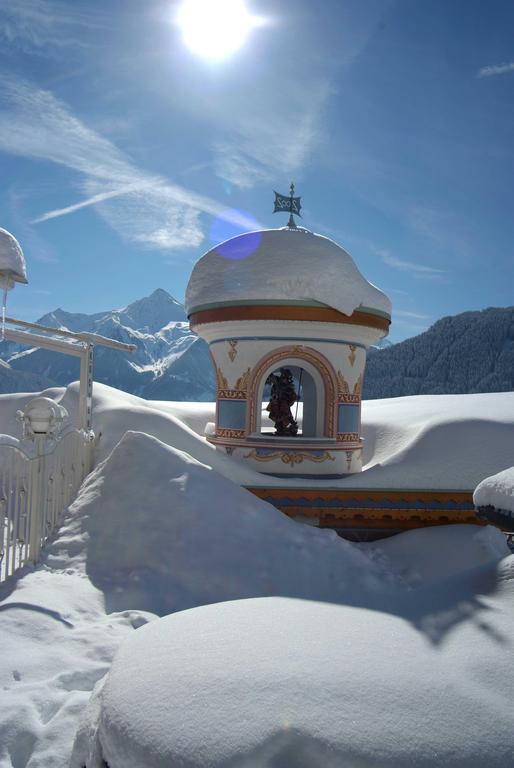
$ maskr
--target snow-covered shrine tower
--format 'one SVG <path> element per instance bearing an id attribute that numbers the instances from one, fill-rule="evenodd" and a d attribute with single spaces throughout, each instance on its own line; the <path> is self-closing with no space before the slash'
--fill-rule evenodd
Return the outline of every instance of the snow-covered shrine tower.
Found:
<path id="1" fill-rule="evenodd" d="M 208 342 L 217 380 L 215 431 L 207 437 L 218 449 L 259 472 L 280 475 L 332 477 L 360 471 L 362 467 L 361 400 L 367 348 L 388 334 L 392 306 L 386 295 L 364 278 L 347 252 L 330 239 L 295 226 L 288 227 L 246 233 L 228 240 L 207 252 L 195 265 L 186 291 L 186 307 L 192 328 Z M 296 435 L 277 435 L 266 411 L 268 376 L 287 368 L 293 375 L 297 391 L 300 386 L 304 418 Z"/>

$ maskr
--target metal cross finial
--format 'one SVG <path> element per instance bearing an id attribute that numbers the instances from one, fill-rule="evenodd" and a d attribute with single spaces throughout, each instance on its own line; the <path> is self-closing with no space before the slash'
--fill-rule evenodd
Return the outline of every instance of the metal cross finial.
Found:
<path id="1" fill-rule="evenodd" d="M 292 214 L 301 216 L 300 212 L 301 208 L 301 197 L 294 197 L 294 183 L 291 181 L 290 190 L 290 196 L 288 197 L 280 194 L 275 191 L 275 195 L 274 212 L 289 212 L 290 216 L 289 215 L 288 227 L 295 230 L 297 227 Z"/>

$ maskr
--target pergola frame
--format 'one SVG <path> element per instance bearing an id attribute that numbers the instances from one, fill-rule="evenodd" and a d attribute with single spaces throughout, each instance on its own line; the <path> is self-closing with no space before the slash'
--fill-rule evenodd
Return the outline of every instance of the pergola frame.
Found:
<path id="1" fill-rule="evenodd" d="M 87 432 L 92 429 L 93 358 L 94 346 L 103 346 L 131 353 L 137 349 L 135 345 L 122 343 L 97 334 L 85 332 L 73 332 L 6 317 L 5 324 L 31 330 L 20 330 L 16 328 L 4 327 L 4 339 L 28 346 L 47 349 L 51 351 L 75 356 L 80 358 L 79 413 L 79 427 Z M 52 336 L 41 335 L 43 332 Z"/>

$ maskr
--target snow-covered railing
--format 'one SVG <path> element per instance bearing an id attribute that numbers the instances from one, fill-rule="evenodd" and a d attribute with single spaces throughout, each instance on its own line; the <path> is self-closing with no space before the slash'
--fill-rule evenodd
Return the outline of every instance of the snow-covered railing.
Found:
<path id="1" fill-rule="evenodd" d="M 55 328 L 8 317 L 3 319 L 8 326 L 2 329 L 3 336 L 6 340 L 31 347 L 42 348 L 52 351 L 79 357 L 80 361 L 79 414 L 79 424 L 82 429 L 88 431 L 92 429 L 93 351 L 95 346 L 104 346 L 126 352 L 135 352 L 135 345 L 123 343 L 100 335 L 86 332 L 72 332 L 65 329 Z"/>
<path id="2" fill-rule="evenodd" d="M 19 439 L 5 435 L 0 435 L 0 581 L 4 580 L 27 562 L 37 562 L 42 545 L 52 534 L 60 521 L 61 514 L 73 499 L 82 481 L 91 468 L 94 433 L 65 424 L 68 415 L 65 409 L 49 398 L 37 397 L 28 403 L 24 412 L 18 412 L 18 416 L 23 425 L 23 438 Z"/>
<path id="3" fill-rule="evenodd" d="M 79 428 L 63 424 L 68 416 L 65 409 L 49 398 L 38 397 L 28 403 L 24 412 L 18 414 L 23 424 L 23 439 L 0 434 L 0 581 L 4 580 L 27 562 L 36 562 L 42 546 L 58 525 L 62 513 L 74 497 L 82 481 L 92 466 L 92 452 L 94 436 L 92 428 L 93 352 L 95 346 L 104 346 L 127 352 L 134 352 L 135 346 L 87 332 L 73 332 L 7 317 L 2 317 L 2 338 L 20 344 L 80 357 L 80 373 L 78 413 Z"/>

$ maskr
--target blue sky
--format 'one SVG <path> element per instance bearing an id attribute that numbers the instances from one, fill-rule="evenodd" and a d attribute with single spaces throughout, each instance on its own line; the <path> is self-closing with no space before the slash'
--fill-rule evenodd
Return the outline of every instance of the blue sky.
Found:
<path id="1" fill-rule="evenodd" d="M 322 0 L 247 0 L 248 9 L 264 22 L 252 30 L 245 45 L 229 58 L 213 63 L 188 51 L 173 21 L 180 3 L 160 0 L 11 0 L 0 5 L 0 225 L 17 235 L 27 258 L 30 284 L 10 293 L 9 313 L 31 320 L 59 306 L 74 312 L 92 312 L 121 306 L 161 286 L 182 301 L 193 262 L 224 232 L 223 211 L 240 210 L 249 226 L 284 226 L 287 217 L 273 213 L 273 188 L 286 194 L 293 179 L 303 202 L 303 226 L 334 239 L 351 253 L 364 275 L 387 292 L 395 307 L 390 338 L 394 341 L 419 333 L 440 317 L 470 309 L 513 305 L 514 93 L 514 4 L 509 0 Z"/>

